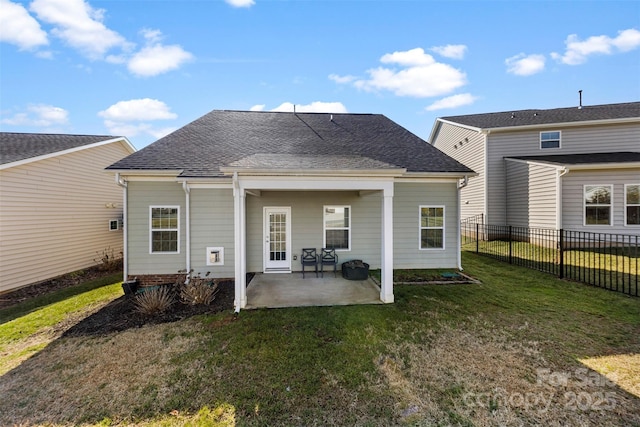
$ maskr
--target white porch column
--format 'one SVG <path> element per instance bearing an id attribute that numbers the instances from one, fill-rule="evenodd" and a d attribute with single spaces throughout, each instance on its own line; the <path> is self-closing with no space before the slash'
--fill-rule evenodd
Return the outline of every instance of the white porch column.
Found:
<path id="1" fill-rule="evenodd" d="M 393 184 L 384 187 L 383 194 L 382 219 L 382 235 L 381 284 L 380 299 L 385 303 L 390 303 L 394 302 L 393 287 Z"/>
<path id="2" fill-rule="evenodd" d="M 245 190 L 240 188 L 238 180 L 237 174 L 234 174 L 233 182 L 234 206 L 234 234 L 235 258 L 234 262 L 235 288 L 235 294 L 234 303 L 235 311 L 238 312 L 246 306 L 246 253 L 245 248 L 246 230 L 245 215 L 246 203 Z"/>

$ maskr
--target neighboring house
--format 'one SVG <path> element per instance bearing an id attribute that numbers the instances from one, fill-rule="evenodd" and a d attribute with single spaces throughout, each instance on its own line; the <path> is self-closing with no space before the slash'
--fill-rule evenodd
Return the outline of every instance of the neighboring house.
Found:
<path id="1" fill-rule="evenodd" d="M 122 191 L 110 174 L 104 172 L 105 167 L 135 151 L 126 138 L 108 136 L 16 133 L 0 132 L 0 293 L 92 266 L 108 250 L 119 257 L 123 244 L 123 235 L 120 225 L 122 214 Z"/>
<path id="2" fill-rule="evenodd" d="M 479 174 L 462 191 L 461 215 L 463 219 L 479 219 L 481 214 L 486 224 L 577 230 L 604 233 L 640 234 L 640 102 L 541 110 L 531 110 L 446 117 L 436 119 L 429 141 L 432 145 L 470 167 Z"/>
<path id="3" fill-rule="evenodd" d="M 334 247 L 341 262 L 359 258 L 382 271 L 381 301 L 393 302 L 392 268 L 459 268 L 459 182 L 474 172 L 437 150 L 421 139 L 382 115 L 213 111 L 147 147 L 110 166 L 125 189 L 127 203 L 125 217 L 125 273 L 129 278 L 136 277 L 144 284 L 164 283 L 176 280 L 176 272 L 183 269 L 212 273 L 212 277 L 235 279 L 235 304 L 237 311 L 246 305 L 246 272 L 286 273 L 302 269 L 298 258 L 305 247 Z"/>

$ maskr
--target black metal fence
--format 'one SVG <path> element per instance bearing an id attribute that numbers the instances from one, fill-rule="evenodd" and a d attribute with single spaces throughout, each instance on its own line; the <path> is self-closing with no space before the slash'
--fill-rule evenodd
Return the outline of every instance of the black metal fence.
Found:
<path id="1" fill-rule="evenodd" d="M 639 282 L 640 236 L 632 235 L 597 233 L 577 231 L 489 225 L 476 222 L 465 221 L 460 224 L 463 248 L 509 263 L 541 271 L 565 278 L 616 291 L 639 297 Z"/>

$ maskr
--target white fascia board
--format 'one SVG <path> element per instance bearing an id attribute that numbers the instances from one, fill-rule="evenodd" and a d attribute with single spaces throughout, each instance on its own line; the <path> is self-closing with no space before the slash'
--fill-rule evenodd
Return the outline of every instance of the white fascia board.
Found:
<path id="1" fill-rule="evenodd" d="M 484 129 L 456 122 L 443 119 L 439 118 L 435 121 L 442 123 L 443 124 L 450 124 L 450 125 L 470 130 L 477 132 L 482 132 Z"/>
<path id="2" fill-rule="evenodd" d="M 33 157 L 0 165 L 0 170 L 2 170 L 34 162 L 48 159 L 68 154 L 117 142 L 122 142 L 126 149 L 131 153 L 135 152 L 136 150 L 126 137 L 119 137 L 81 146 Z"/>
<path id="3" fill-rule="evenodd" d="M 374 176 L 400 176 L 406 172 L 406 168 L 382 169 L 359 169 L 355 170 L 349 169 L 284 169 L 253 169 L 226 167 L 221 167 L 220 170 L 224 175 L 231 175 L 237 172 L 239 176 L 269 176 L 296 177 L 296 179 L 301 176 L 335 176 L 346 177 L 361 176 L 365 177 Z"/>
<path id="4" fill-rule="evenodd" d="M 552 167 L 557 169 L 584 170 L 618 169 L 640 169 L 640 162 L 606 163 L 578 164 L 552 162 L 530 159 L 518 159 L 506 157 L 504 159 L 508 161 Z"/>
<path id="5" fill-rule="evenodd" d="M 351 190 L 382 190 L 393 191 L 394 178 L 370 178 L 354 177 L 353 179 L 345 180 L 340 177 L 324 177 L 326 178 L 304 176 L 298 177 L 294 180 L 289 177 L 248 177 L 240 176 L 238 181 L 241 190 L 247 190 Z"/>
<path id="6" fill-rule="evenodd" d="M 181 172 L 180 170 L 166 171 L 143 171 L 121 170 L 106 170 L 105 172 L 118 175 L 123 179 L 130 182 L 178 182 L 177 177 Z"/>
<path id="7" fill-rule="evenodd" d="M 594 126 L 599 125 L 624 124 L 629 123 L 636 123 L 640 122 L 640 118 L 636 117 L 632 117 L 630 118 L 594 120 L 571 122 L 560 122 L 543 124 L 539 124 L 516 126 L 485 128 L 481 129 L 481 132 L 489 134 L 490 133 L 509 132 L 513 131 L 543 129 L 551 129 L 561 127 L 565 128 L 568 127 Z"/>

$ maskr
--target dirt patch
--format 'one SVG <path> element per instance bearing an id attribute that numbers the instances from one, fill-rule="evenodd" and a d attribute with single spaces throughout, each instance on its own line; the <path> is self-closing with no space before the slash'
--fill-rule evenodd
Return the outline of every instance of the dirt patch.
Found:
<path id="1" fill-rule="evenodd" d="M 101 309 L 65 331 L 64 336 L 101 335 L 140 327 L 150 324 L 159 324 L 179 321 L 192 316 L 204 314 L 211 314 L 233 309 L 234 295 L 234 281 L 224 281 L 218 283 L 218 292 L 213 302 L 208 305 L 200 304 L 194 305 L 184 304 L 178 299 L 164 312 L 152 315 L 145 315 L 137 311 L 133 297 L 123 296 L 109 303 Z"/>

